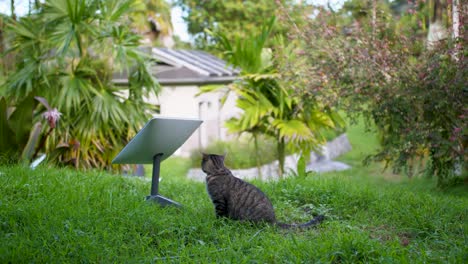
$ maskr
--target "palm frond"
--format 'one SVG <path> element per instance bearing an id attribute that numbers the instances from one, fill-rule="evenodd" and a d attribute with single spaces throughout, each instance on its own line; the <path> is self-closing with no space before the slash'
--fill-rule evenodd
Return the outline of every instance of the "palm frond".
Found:
<path id="1" fill-rule="evenodd" d="M 269 60 L 266 59 L 267 56 L 264 52 L 265 44 L 273 28 L 276 19 L 273 16 L 267 24 L 262 27 L 262 32 L 257 36 L 253 36 L 247 39 L 237 38 L 233 41 L 234 45 L 231 44 L 226 35 L 220 32 L 214 34 L 224 51 L 224 54 L 229 63 L 240 68 L 243 72 L 250 73 L 258 73 L 262 70 L 270 65 Z M 264 63 L 268 63 L 265 66 Z"/>
<path id="2" fill-rule="evenodd" d="M 104 21 L 119 22 L 120 19 L 126 14 L 133 11 L 138 10 L 139 5 L 138 5 L 137 1 L 131 0 L 121 0 L 117 1 L 113 0 L 114 1 L 102 1 L 99 6 L 100 14 L 102 17 Z"/>
<path id="3" fill-rule="evenodd" d="M 313 139 L 314 135 L 308 125 L 300 120 L 292 119 L 294 120 L 274 120 L 272 124 L 276 128 L 278 129 L 280 137 L 285 139 L 289 141 L 309 141 Z"/>

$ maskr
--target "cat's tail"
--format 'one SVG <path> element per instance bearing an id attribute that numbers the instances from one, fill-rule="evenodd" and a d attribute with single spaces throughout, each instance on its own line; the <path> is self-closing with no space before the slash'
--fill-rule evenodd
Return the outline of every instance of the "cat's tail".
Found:
<path id="1" fill-rule="evenodd" d="M 305 223 L 301 224 L 289 224 L 281 223 L 279 222 L 275 224 L 279 226 L 280 227 L 285 229 L 294 228 L 307 228 L 315 226 L 322 222 L 325 218 L 325 216 L 323 215 L 318 215 L 311 220 Z"/>

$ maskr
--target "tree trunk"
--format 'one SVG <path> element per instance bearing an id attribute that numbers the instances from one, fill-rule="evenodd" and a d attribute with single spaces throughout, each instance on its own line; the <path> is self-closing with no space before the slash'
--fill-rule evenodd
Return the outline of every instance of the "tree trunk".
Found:
<path id="1" fill-rule="evenodd" d="M 372 34 L 372 40 L 374 41 L 376 37 L 377 19 L 377 0 L 372 0 L 372 16 L 371 20 Z"/>
<path id="2" fill-rule="evenodd" d="M 447 32 L 447 28 L 444 26 L 443 17 L 444 10 L 446 10 L 446 6 L 444 6 L 440 0 L 434 0 L 433 9 L 434 10 L 432 18 L 430 22 L 427 39 L 427 45 L 429 49 L 435 48 L 433 47 L 436 46 L 439 41 L 446 39 L 448 34 Z"/>
<path id="3" fill-rule="evenodd" d="M 462 7 L 459 0 L 452 0 L 452 26 L 454 39 L 456 39 L 456 40 L 461 37 L 460 33 L 461 29 L 461 25 L 462 25 L 461 21 L 460 8 L 462 8 Z"/>
<path id="4" fill-rule="evenodd" d="M 15 1 L 13 0 L 10 1 L 11 7 L 11 16 L 13 20 L 16 20 L 15 7 Z"/>
<path id="5" fill-rule="evenodd" d="M 455 60 L 459 61 L 463 51 L 463 47 L 467 38 L 465 35 L 464 26 L 464 15 L 467 11 L 467 2 L 462 3 L 462 1 L 458 0 L 453 0 L 452 3 L 451 13 L 452 23 L 452 34 L 455 41 L 456 42 L 455 51 L 453 55 Z"/>
<path id="6" fill-rule="evenodd" d="M 258 136 L 255 132 L 253 135 L 254 141 L 255 154 L 256 164 L 257 169 L 258 177 L 261 181 L 262 178 L 261 167 L 260 159 L 260 156 L 258 142 Z"/>
<path id="7" fill-rule="evenodd" d="M 279 138 L 277 144 L 278 155 L 279 167 L 279 177 L 282 178 L 284 173 L 285 157 L 285 148 L 286 146 L 284 138 Z"/>
<path id="8" fill-rule="evenodd" d="M 4 54 L 5 47 L 4 42 L 4 27 L 5 29 L 3 18 L 0 18 L 0 54 Z M 5 58 L 0 58 L 0 64 L 1 62 L 0 69 L 0 74 L 5 74 L 6 70 L 6 67 Z"/>

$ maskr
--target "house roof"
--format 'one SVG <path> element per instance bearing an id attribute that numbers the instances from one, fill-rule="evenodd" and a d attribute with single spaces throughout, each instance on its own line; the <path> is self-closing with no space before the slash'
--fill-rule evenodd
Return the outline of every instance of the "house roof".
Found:
<path id="1" fill-rule="evenodd" d="M 239 73 L 239 70 L 227 65 L 226 62 L 206 52 L 193 50 L 180 50 L 164 48 L 152 48 L 150 51 L 152 56 L 157 62 L 152 67 L 153 74 L 161 85 L 188 85 L 193 84 L 197 85 L 210 84 L 225 84 L 230 83 L 236 79 Z M 129 83 L 125 74 L 114 74 L 114 83 L 123 85 Z"/>

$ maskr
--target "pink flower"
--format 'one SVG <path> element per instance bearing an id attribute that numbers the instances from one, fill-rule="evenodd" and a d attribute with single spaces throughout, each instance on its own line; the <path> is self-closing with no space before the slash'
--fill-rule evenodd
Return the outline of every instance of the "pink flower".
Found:
<path id="1" fill-rule="evenodd" d="M 48 122 L 51 127 L 51 128 L 55 128 L 56 126 L 57 121 L 59 120 L 62 113 L 61 113 L 56 109 L 58 108 L 54 108 L 52 109 L 47 111 L 43 113 L 43 116 Z"/>

